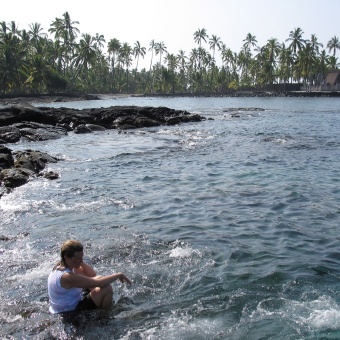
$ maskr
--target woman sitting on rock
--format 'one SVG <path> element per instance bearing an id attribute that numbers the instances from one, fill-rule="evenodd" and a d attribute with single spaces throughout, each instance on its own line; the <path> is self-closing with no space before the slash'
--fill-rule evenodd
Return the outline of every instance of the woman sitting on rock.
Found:
<path id="1" fill-rule="evenodd" d="M 105 276 L 96 276 L 95 270 L 89 265 L 83 262 L 83 246 L 80 242 L 73 240 L 68 240 L 61 246 L 61 260 L 53 269 L 48 278 L 48 290 L 50 306 L 49 309 L 52 314 L 71 311 L 78 311 L 88 309 L 103 308 L 107 308 L 111 306 L 113 293 L 111 283 L 119 279 L 122 283 L 126 282 L 131 284 L 131 281 L 122 273 L 118 273 Z"/>

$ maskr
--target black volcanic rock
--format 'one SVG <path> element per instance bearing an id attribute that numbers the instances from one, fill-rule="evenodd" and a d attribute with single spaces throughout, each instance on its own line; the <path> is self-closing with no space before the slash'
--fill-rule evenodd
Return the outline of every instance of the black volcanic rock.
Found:
<path id="1" fill-rule="evenodd" d="M 84 124 L 79 124 L 81 125 L 76 126 L 74 130 L 74 133 L 79 134 L 91 133 L 92 132 L 91 129 Z"/>
<path id="2" fill-rule="evenodd" d="M 16 142 L 23 138 L 33 141 L 57 138 L 67 134 L 68 130 L 77 133 L 88 133 L 108 129 L 132 129 L 165 125 L 174 125 L 184 123 L 204 121 L 204 117 L 181 110 L 176 110 L 165 107 L 112 106 L 108 108 L 88 109 L 84 109 L 80 110 L 67 108 L 55 108 L 41 107 L 37 108 L 29 104 L 17 105 L 7 108 L 0 109 L 0 139 L 1 143 L 11 143 Z"/>
<path id="3" fill-rule="evenodd" d="M 0 145 L 0 171 L 4 169 L 10 168 L 14 166 L 14 162 L 11 150 L 6 147 L 2 145 Z"/>
<path id="4" fill-rule="evenodd" d="M 67 135 L 67 130 L 60 126 L 55 126 L 47 124 L 43 124 L 32 122 L 24 122 L 26 121 L 14 124 L 13 123 L 12 127 L 18 129 L 20 132 L 20 136 L 25 138 L 31 141 L 40 141 L 45 140 L 56 139 L 61 137 Z"/>
<path id="5" fill-rule="evenodd" d="M 21 136 L 21 132 L 20 131 L 17 127 L 13 126 L 2 126 L 4 127 L 0 127 L 0 142 L 3 143 L 14 143 L 20 140 Z"/>
<path id="6" fill-rule="evenodd" d="M 108 129 L 117 129 L 121 130 L 160 126 L 161 125 L 173 125 L 192 122 L 200 122 L 206 118 L 196 114 L 193 115 L 185 111 L 161 107 L 115 106 L 107 108 L 76 110 L 78 109 L 41 107 L 37 108 L 29 104 L 20 104 L 7 108 L 0 109 L 0 143 L 14 143 L 23 139 L 31 141 L 38 141 L 59 138 L 71 131 L 75 133 L 91 133 L 95 131 L 104 131 Z M 57 159 L 43 152 L 28 150 L 14 152 L 0 144 L 0 197 L 14 188 L 28 182 L 32 177 L 41 176 L 54 180 L 60 176 L 53 172 L 42 173 L 48 162 L 56 162 Z"/>
<path id="7" fill-rule="evenodd" d="M 58 161 L 57 159 L 43 152 L 31 150 L 13 152 L 8 148 L 0 144 L 0 197 L 5 193 L 10 191 L 14 188 L 27 183 L 31 177 L 34 177 L 41 174 L 47 163 L 54 163 Z M 44 178 L 53 179 L 58 178 L 58 174 L 52 173 L 43 174 Z"/>

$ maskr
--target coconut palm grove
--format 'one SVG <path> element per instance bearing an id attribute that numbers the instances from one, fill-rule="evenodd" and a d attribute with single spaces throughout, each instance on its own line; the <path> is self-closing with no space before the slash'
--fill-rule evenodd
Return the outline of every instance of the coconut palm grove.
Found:
<path id="1" fill-rule="evenodd" d="M 290 32 L 285 41 L 281 42 L 274 38 L 268 40 L 264 46 L 258 46 L 256 36 L 248 33 L 239 52 L 234 52 L 216 35 L 208 35 L 207 30 L 203 28 L 193 33 L 193 41 L 198 45 L 190 51 L 181 50 L 177 52 L 168 51 L 165 42 L 151 40 L 147 47 L 136 41 L 133 46 L 116 38 L 106 41 L 103 35 L 97 33 L 94 37 L 87 33 L 81 33 L 77 27 L 80 23 L 72 20 L 69 13 L 65 12 L 61 18 L 56 18 L 50 25 L 48 32 L 44 32 L 39 23 L 32 23 L 28 29 L 19 30 L 16 22 L 0 22 L 0 95 L 37 94 L 47 92 L 90 93 L 198 94 L 222 94 L 229 91 L 270 89 L 296 84 L 320 84 L 324 79 L 328 71 L 340 67 L 335 53 L 340 49 L 340 39 L 336 36 L 331 37 L 326 46 L 320 43 L 314 33 L 309 39 L 305 38 L 302 28 L 296 28 Z M 141 59 L 148 58 L 151 66 L 140 70 L 138 66 Z"/>

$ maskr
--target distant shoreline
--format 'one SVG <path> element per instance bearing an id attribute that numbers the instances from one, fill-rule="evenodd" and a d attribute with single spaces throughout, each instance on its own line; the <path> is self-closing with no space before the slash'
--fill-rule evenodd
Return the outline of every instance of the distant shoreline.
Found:
<path id="1" fill-rule="evenodd" d="M 41 103 L 64 102 L 83 101 L 92 100 L 111 99 L 115 99 L 125 97 L 129 97 L 132 95 L 126 94 L 109 94 L 111 95 L 105 94 L 101 95 L 97 94 L 82 94 L 60 93 L 42 93 L 40 94 L 14 95 L 10 95 L 6 96 L 2 95 L 0 97 L 0 105 L 6 106 L 19 104 L 26 103 Z"/>
<path id="2" fill-rule="evenodd" d="M 6 106 L 24 103 L 44 103 L 63 102 L 95 100 L 111 99 L 115 99 L 133 97 L 164 97 L 168 98 L 175 97 L 189 97 L 193 98 L 198 97 L 214 97 L 218 98 L 225 97 L 310 97 L 340 97 L 340 92 L 323 91 L 319 92 L 291 91 L 280 92 L 269 91 L 230 91 L 225 93 L 219 94 L 210 93 L 198 94 L 183 93 L 175 94 L 82 94 L 56 93 L 50 94 L 50 93 L 23 95 L 17 95 L 19 96 L 11 95 L 8 96 L 0 95 L 0 105 Z"/>
<path id="3" fill-rule="evenodd" d="M 212 97 L 216 98 L 225 97 L 340 97 L 340 92 L 323 91 L 317 92 L 295 91 L 276 92 L 274 91 L 230 91 L 230 92 L 219 94 L 146 94 L 141 96 L 148 97 L 193 97 L 191 98 L 198 97 Z"/>

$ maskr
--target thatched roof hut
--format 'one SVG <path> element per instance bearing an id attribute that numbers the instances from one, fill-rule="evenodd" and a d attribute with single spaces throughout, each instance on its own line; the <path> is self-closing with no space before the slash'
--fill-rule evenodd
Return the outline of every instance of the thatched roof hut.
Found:
<path id="1" fill-rule="evenodd" d="M 334 86 L 339 83 L 340 83 L 340 70 L 336 69 L 329 71 L 325 79 L 325 84 L 328 86 Z"/>

